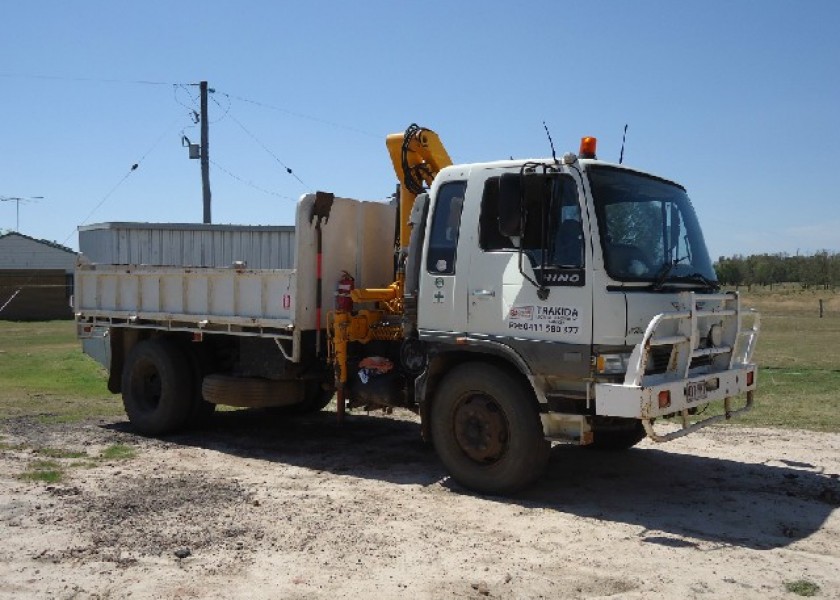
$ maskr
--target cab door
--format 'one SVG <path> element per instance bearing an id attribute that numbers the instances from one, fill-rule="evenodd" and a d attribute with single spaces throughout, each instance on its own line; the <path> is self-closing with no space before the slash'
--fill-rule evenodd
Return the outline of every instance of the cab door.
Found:
<path id="1" fill-rule="evenodd" d="M 470 179 L 471 188 L 483 189 L 480 210 L 464 217 L 463 228 L 474 227 L 478 232 L 475 249 L 470 255 L 468 297 L 468 333 L 489 336 L 518 349 L 527 342 L 535 340 L 558 343 L 550 345 L 539 344 L 540 348 L 572 353 L 576 362 L 588 357 L 592 336 L 592 293 L 587 274 L 587 266 L 592 260 L 590 245 L 585 242 L 589 224 L 586 211 L 582 209 L 584 198 L 580 182 L 571 175 L 563 175 L 563 191 L 553 202 L 553 206 L 540 208 L 544 222 L 536 223 L 536 215 L 532 215 L 531 222 L 521 237 L 513 238 L 502 235 L 498 228 L 498 178 L 503 172 L 483 172 Z M 534 239 L 535 233 L 544 229 L 547 233 L 539 233 L 540 242 Z"/>
<path id="2" fill-rule="evenodd" d="M 459 246 L 468 242 L 462 233 L 465 197 L 467 192 L 467 181 L 462 178 L 442 182 L 433 189 L 422 264 L 420 271 L 420 291 L 418 301 L 418 324 L 421 332 L 463 333 L 466 321 L 465 279 L 470 261 L 462 259 Z"/>

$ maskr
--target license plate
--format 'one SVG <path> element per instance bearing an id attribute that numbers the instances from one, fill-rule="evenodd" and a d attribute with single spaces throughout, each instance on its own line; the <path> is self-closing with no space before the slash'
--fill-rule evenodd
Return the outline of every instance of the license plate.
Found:
<path id="1" fill-rule="evenodd" d="M 707 396 L 706 381 L 700 381 L 698 382 L 693 382 L 688 384 L 685 389 L 686 403 L 695 403 L 706 399 Z"/>

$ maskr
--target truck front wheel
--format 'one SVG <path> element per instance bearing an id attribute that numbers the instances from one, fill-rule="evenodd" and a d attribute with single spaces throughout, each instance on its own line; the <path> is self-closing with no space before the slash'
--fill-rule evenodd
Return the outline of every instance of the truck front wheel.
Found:
<path id="1" fill-rule="evenodd" d="M 550 444 L 545 440 L 535 401 L 524 387 L 510 375 L 497 367 L 476 363 L 468 363 L 453 369 L 440 384 L 432 405 L 431 422 L 432 438 L 436 451 L 453 478 L 464 486 L 480 492 L 499 494 L 511 493 L 533 482 L 543 473 L 549 456 Z"/>
<path id="2" fill-rule="evenodd" d="M 127 357 L 122 376 L 122 391 L 124 407 L 132 425 L 142 434 L 156 436 L 172 432 L 184 426 L 191 412 L 193 397 L 190 364 L 175 344 L 163 339 L 148 339 L 136 344 Z"/>

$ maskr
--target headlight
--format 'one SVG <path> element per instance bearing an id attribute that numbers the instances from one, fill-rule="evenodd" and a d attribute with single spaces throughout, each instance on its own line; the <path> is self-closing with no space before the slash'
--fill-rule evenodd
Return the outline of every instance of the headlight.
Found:
<path id="1" fill-rule="evenodd" d="M 615 354 L 602 354 L 597 356 L 596 363 L 596 371 L 601 374 L 626 374 L 630 353 L 617 353 Z"/>

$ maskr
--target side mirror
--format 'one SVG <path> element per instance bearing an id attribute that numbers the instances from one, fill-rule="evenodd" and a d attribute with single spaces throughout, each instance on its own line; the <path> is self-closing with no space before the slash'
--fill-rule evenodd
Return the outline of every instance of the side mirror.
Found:
<path id="1" fill-rule="evenodd" d="M 523 231 L 522 204 L 522 176 L 517 173 L 504 173 L 499 179 L 498 214 L 498 226 L 501 234 L 510 237 L 518 237 L 522 235 Z"/>

